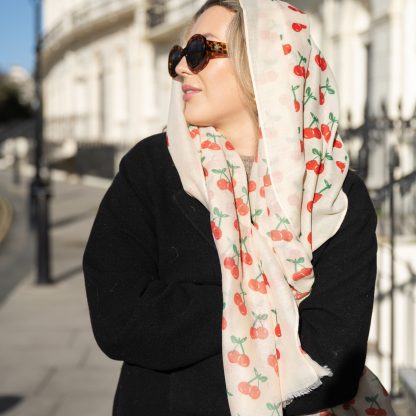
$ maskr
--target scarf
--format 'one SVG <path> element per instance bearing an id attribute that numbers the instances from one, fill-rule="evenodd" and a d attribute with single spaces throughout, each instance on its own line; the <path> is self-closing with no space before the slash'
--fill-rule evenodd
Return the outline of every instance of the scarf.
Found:
<path id="1" fill-rule="evenodd" d="M 203 203 L 210 213 L 211 228 L 221 264 L 223 301 L 222 338 L 223 361 L 228 399 L 232 416 L 259 416 L 282 415 L 282 409 L 295 398 L 307 394 L 320 386 L 322 378 L 332 376 L 331 369 L 314 361 L 302 348 L 298 334 L 299 317 L 298 306 L 311 292 L 315 278 L 312 263 L 312 253 L 337 232 L 347 212 L 348 200 L 342 188 L 349 166 L 349 157 L 338 132 L 339 103 L 335 78 L 325 59 L 311 37 L 309 19 L 304 12 L 281 0 L 240 0 L 244 15 L 245 35 L 250 69 L 259 117 L 259 137 L 257 150 L 250 174 L 247 178 L 242 159 L 230 141 L 212 126 L 202 127 L 187 123 L 184 117 L 181 83 L 173 79 L 167 129 L 167 145 L 186 192 Z"/>

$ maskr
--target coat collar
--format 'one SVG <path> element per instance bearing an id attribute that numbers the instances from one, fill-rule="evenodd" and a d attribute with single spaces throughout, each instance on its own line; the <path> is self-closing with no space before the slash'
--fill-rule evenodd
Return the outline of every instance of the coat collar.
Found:
<path id="1" fill-rule="evenodd" d="M 208 209 L 198 200 L 190 195 L 182 188 L 175 192 L 172 197 L 174 202 L 176 203 L 185 216 L 205 240 L 216 250 L 216 246 L 214 241 L 210 224 L 210 214 Z"/>

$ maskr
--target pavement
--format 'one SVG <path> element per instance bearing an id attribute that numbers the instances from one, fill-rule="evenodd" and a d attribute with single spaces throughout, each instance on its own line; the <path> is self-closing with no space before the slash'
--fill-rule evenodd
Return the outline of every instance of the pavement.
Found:
<path id="1" fill-rule="evenodd" d="M 111 416 L 113 400 L 122 363 L 111 359 L 104 355 L 97 345 L 92 334 L 82 270 L 82 254 L 101 199 L 111 181 L 87 177 L 82 180 L 56 171 L 52 178 L 52 194 L 50 210 L 51 277 L 54 283 L 49 285 L 36 285 L 34 234 L 28 227 L 27 192 L 33 172 L 29 168 L 24 171 L 21 185 L 14 184 L 12 175 L 7 169 L 0 172 L 0 197 L 7 201 L 12 210 L 12 223 L 8 233 L 0 244 L 0 416 Z M 399 260 L 406 271 L 409 264 L 403 260 L 413 258 L 415 242 L 407 242 L 400 250 Z M 386 261 L 388 246 L 380 245 L 380 270 L 390 270 Z M 397 416 L 409 416 L 408 409 L 403 402 L 396 401 Z M 380 376 L 388 370 L 384 364 L 379 369 L 375 360 L 371 367 Z M 382 289 L 387 277 L 380 280 Z"/>
<path id="2" fill-rule="evenodd" d="M 0 194 L 7 193 L 13 209 L 17 209 L 9 236 L 0 244 L 0 281 L 2 281 L 3 299 L 0 306 L 0 416 L 72 416 L 76 415 L 111 416 L 113 399 L 122 362 L 112 360 L 103 354 L 94 340 L 90 323 L 82 269 L 82 254 L 100 201 L 110 182 L 94 180 L 80 182 L 69 180 L 64 174 L 53 179 L 50 215 L 51 275 L 54 283 L 49 285 L 37 285 L 34 267 L 33 236 L 27 226 L 24 195 L 28 188 L 30 174 L 23 176 L 21 185 L 13 185 L 9 173 L 1 171 Z M 16 263 L 28 262 L 24 268 L 16 268 Z M 3 283 L 11 279 L 14 285 Z"/>

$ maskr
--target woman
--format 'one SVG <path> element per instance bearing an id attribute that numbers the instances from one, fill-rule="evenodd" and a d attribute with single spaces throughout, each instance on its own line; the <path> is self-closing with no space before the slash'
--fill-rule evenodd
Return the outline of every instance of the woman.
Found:
<path id="1" fill-rule="evenodd" d="M 393 415 L 387 393 L 374 375 L 364 366 L 376 275 L 376 214 L 363 181 L 349 169 L 349 159 L 337 131 L 338 101 L 336 83 L 324 58 L 310 36 L 308 19 L 302 11 L 280 0 L 216 0 L 206 2 L 193 18 L 182 39 L 182 47 L 172 47 L 168 70 L 173 79 L 167 131 L 141 140 L 122 159 L 119 171 L 101 203 L 82 259 L 94 336 L 101 349 L 111 358 L 123 361 L 113 409 L 113 415 L 199 415 L 203 416 L 342 415 L 364 414 Z"/>

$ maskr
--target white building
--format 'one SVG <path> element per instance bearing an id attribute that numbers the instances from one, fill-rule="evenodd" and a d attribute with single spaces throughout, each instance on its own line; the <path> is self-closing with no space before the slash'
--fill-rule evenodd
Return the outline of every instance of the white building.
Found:
<path id="1" fill-rule="evenodd" d="M 169 49 L 177 40 L 183 25 L 205 0 L 44 0 L 44 20 L 46 32 L 43 61 L 46 139 L 57 142 L 89 142 L 117 143 L 125 150 L 144 137 L 161 131 L 167 120 L 171 81 L 167 69 L 167 57 Z M 410 118 L 416 106 L 416 82 L 413 74 L 416 63 L 416 0 L 291 0 L 294 5 L 308 12 L 311 17 L 313 37 L 333 70 L 339 87 L 341 104 L 340 125 L 346 124 L 350 112 L 352 127 L 363 124 L 366 99 L 372 116 L 380 114 L 381 104 L 384 100 L 390 117 L 397 117 L 399 100 L 404 118 Z M 371 147 L 368 187 L 377 187 L 387 182 L 385 163 L 379 163 L 385 153 L 384 145 Z M 399 143 L 402 158 L 401 175 L 416 167 L 416 153 L 413 141 Z M 396 361 L 416 366 L 416 355 L 414 342 L 404 361 L 399 355 Z M 383 359 L 381 378 L 388 388 L 389 384 L 387 360 Z M 348 142 L 351 153 L 358 152 L 358 143 Z M 398 137 L 392 136 L 387 139 L 394 144 Z M 375 342 L 373 325 L 371 343 Z M 369 360 L 374 359 L 370 351 Z M 397 354 L 403 354 L 399 348 Z"/>

